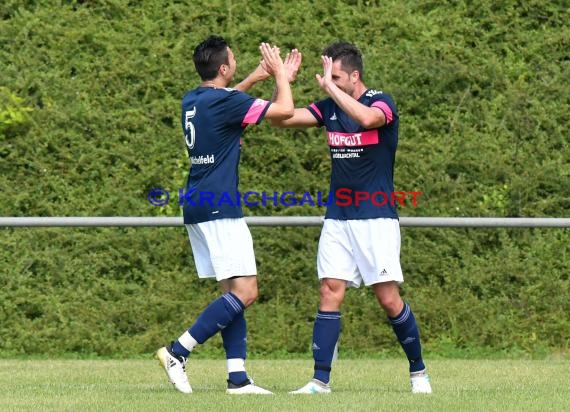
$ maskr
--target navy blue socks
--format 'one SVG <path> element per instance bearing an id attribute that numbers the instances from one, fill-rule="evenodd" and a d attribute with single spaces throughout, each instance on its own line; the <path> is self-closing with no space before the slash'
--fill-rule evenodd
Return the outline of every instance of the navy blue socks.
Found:
<path id="1" fill-rule="evenodd" d="M 229 380 L 234 384 L 239 385 L 248 379 L 245 367 L 245 362 L 247 350 L 247 326 L 243 311 L 235 316 L 232 322 L 225 328 L 221 330 L 221 334 L 226 355 Z"/>
<path id="2" fill-rule="evenodd" d="M 313 333 L 313 340 L 312 347 L 314 362 L 314 378 L 328 385 L 330 378 L 330 374 L 334 350 L 340 334 L 341 318 L 340 312 L 325 312 L 319 310 L 314 324 Z"/>
<path id="3" fill-rule="evenodd" d="M 189 336 L 199 344 L 203 343 L 217 332 L 224 329 L 230 325 L 236 316 L 243 313 L 245 306 L 234 294 L 228 292 L 208 305 L 188 331 Z M 173 343 L 171 349 L 177 356 L 187 357 L 193 348 L 182 344 L 179 339 Z"/>
<path id="4" fill-rule="evenodd" d="M 389 320 L 396 335 L 410 363 L 410 373 L 417 372 L 426 369 L 422 359 L 420 337 L 419 330 L 413 314 L 408 304 L 404 302 L 404 307 L 399 315 L 394 318 L 389 317 Z"/>

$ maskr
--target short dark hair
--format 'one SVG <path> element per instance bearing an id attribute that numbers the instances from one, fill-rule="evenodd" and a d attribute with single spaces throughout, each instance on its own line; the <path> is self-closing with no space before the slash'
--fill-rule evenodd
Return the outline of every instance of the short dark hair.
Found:
<path id="1" fill-rule="evenodd" d="M 340 41 L 331 44 L 324 49 L 323 54 L 324 55 L 332 58 L 333 62 L 340 59 L 342 70 L 350 74 L 354 70 L 358 71 L 362 80 L 364 73 L 361 51 L 353 44 L 345 41 Z"/>
<path id="2" fill-rule="evenodd" d="M 229 44 L 221 36 L 211 35 L 195 48 L 193 56 L 193 59 L 196 70 L 202 80 L 213 80 L 218 74 L 218 70 L 222 64 L 229 64 L 228 50 Z"/>

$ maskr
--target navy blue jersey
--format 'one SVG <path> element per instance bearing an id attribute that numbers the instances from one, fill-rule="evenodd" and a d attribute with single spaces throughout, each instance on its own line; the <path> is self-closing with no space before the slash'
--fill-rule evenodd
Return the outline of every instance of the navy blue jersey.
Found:
<path id="1" fill-rule="evenodd" d="M 365 129 L 350 117 L 330 98 L 311 104 L 308 109 L 318 121 L 319 127 L 325 126 L 332 164 L 330 184 L 330 200 L 327 207 L 325 218 L 345 220 L 351 219 L 398 218 L 394 198 L 393 173 L 398 137 L 399 120 L 396 106 L 391 96 L 380 91 L 369 89 L 357 100 L 362 104 L 382 110 L 386 117 L 386 125 L 376 129 Z"/>
<path id="2" fill-rule="evenodd" d="M 184 195 L 181 199 L 183 203 L 184 224 L 196 223 L 218 219 L 244 217 L 238 193 L 238 167 L 240 158 L 241 138 L 245 129 L 248 124 L 258 124 L 264 117 L 271 102 L 260 99 L 256 99 L 240 91 L 228 88 L 199 87 L 185 94 L 182 100 L 182 125 L 188 153 L 191 164 Z"/>

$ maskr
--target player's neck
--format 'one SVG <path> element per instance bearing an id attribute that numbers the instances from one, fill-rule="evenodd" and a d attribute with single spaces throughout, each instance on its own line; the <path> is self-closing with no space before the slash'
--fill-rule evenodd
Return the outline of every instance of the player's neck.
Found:
<path id="1" fill-rule="evenodd" d="M 353 92 L 352 97 L 357 100 L 366 92 L 367 88 L 362 82 L 359 82 L 355 87 Z"/>
<path id="2" fill-rule="evenodd" d="M 221 82 L 216 79 L 213 80 L 211 80 L 203 81 L 200 86 L 200 87 L 219 88 L 227 87 Z"/>

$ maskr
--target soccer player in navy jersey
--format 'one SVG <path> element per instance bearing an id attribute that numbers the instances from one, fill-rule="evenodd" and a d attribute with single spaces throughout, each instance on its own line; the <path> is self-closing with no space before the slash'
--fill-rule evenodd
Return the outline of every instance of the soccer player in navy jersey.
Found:
<path id="1" fill-rule="evenodd" d="M 227 394 L 271 394 L 271 392 L 254 384 L 247 374 L 245 369 L 247 329 L 243 311 L 258 298 L 257 273 L 251 234 L 246 224 L 238 197 L 238 167 L 240 156 L 241 138 L 247 125 L 259 124 L 263 119 L 285 120 L 293 115 L 294 108 L 287 71 L 277 48 L 263 42 L 260 47 L 262 62 L 248 77 L 234 88 L 228 88 L 236 71 L 236 59 L 227 42 L 219 36 L 210 36 L 195 48 L 193 56 L 194 65 L 202 81 L 198 87 L 186 93 L 182 100 L 182 126 L 191 165 L 183 201 L 184 219 L 199 278 L 216 278 L 221 287 L 222 295 L 207 306 L 188 330 L 169 345 L 159 349 L 156 354 L 170 381 L 179 392 L 192 393 L 186 372 L 186 362 L 191 351 L 215 334 L 221 332 L 228 367 Z M 245 93 L 254 83 L 270 76 L 275 77 L 276 89 L 273 101 L 257 99 Z M 295 50 L 286 57 L 289 67 L 291 62 L 300 62 L 301 55 Z"/>
<path id="2" fill-rule="evenodd" d="M 362 282 L 373 289 L 378 302 L 387 315 L 395 334 L 409 361 L 411 389 L 413 393 L 431 393 L 431 387 L 422 357 L 419 330 L 410 307 L 400 296 L 399 285 L 403 280 L 399 257 L 400 251 L 400 232 L 393 183 L 393 170 L 398 138 L 399 117 L 395 103 L 390 95 L 379 90 L 368 88 L 363 81 L 363 66 L 361 54 L 357 47 L 347 42 L 336 42 L 325 48 L 321 57 L 324 73 L 316 76 L 319 85 L 328 97 L 304 108 L 296 108 L 292 118 L 271 120 L 272 125 L 280 127 L 325 127 L 332 163 L 330 183 L 330 198 L 318 246 L 317 268 L 320 281 L 320 302 L 313 329 L 313 343 L 314 373 L 313 380 L 291 394 L 330 393 L 330 372 L 336 344 L 340 335 L 341 307 L 347 287 L 359 287 Z"/>

